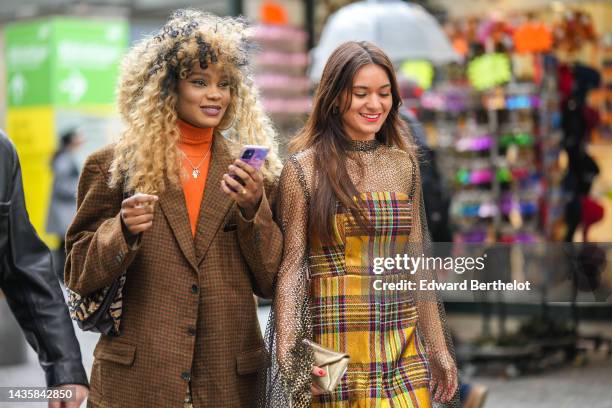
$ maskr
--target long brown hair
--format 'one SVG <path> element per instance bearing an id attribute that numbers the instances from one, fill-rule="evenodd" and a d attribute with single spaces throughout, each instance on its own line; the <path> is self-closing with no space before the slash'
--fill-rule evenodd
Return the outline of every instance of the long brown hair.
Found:
<path id="1" fill-rule="evenodd" d="M 344 43 L 334 50 L 326 64 L 318 87 L 315 93 L 312 112 L 306 124 L 291 143 L 290 148 L 295 153 L 313 146 L 317 162 L 315 174 L 315 188 L 311 196 L 309 232 L 319 237 L 322 242 L 331 242 L 333 235 L 333 219 L 338 201 L 354 216 L 358 223 L 365 226 L 369 225 L 359 201 L 353 201 L 358 191 L 347 173 L 346 162 L 351 141 L 343 129 L 342 114 L 350 108 L 352 101 L 352 89 L 354 78 L 358 70 L 367 64 L 375 64 L 384 69 L 387 74 L 391 85 L 392 107 L 384 123 L 375 136 L 378 141 L 385 145 L 392 145 L 406 151 L 410 148 L 404 138 L 408 131 L 404 123 L 399 116 L 401 100 L 393 66 L 387 55 L 379 48 L 373 44 L 365 41 Z M 346 97 L 344 105 L 339 107 L 342 95 Z"/>

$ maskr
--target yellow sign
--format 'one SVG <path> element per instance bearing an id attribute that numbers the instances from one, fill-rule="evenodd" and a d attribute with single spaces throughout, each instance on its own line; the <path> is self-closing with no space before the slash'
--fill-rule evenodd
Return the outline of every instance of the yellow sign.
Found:
<path id="1" fill-rule="evenodd" d="M 48 236 L 45 231 L 45 227 L 52 186 L 52 173 L 50 165 L 50 161 L 56 146 L 54 115 L 53 107 L 37 107 L 11 108 L 7 110 L 7 132 L 9 137 L 15 145 L 19 155 L 22 169 L 26 205 L 31 221 L 41 238 L 49 245 L 54 244 L 56 240 L 54 236 Z"/>

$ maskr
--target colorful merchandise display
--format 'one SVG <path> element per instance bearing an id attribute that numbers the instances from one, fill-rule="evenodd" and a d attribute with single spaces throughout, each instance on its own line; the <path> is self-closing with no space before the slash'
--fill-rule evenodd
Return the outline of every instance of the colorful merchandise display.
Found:
<path id="1" fill-rule="evenodd" d="M 516 242 L 528 240 L 553 241 L 571 240 L 575 227 L 582 222 L 580 209 L 590 187 L 578 180 L 596 172 L 584 148 L 593 130 L 600 129 L 602 117 L 595 105 L 589 105 L 588 95 L 602 84 L 597 69 L 570 56 L 585 44 L 595 44 L 597 35 L 588 13 L 573 9 L 552 25 L 531 14 L 521 17 L 514 14 L 505 21 L 499 14 L 490 19 L 469 18 L 449 23 L 446 28 L 449 38 L 465 58 L 463 63 L 436 69 L 432 86 L 420 96 L 421 115 L 434 131 L 432 137 L 439 152 L 447 159 L 439 163 L 453 197 L 450 209 L 456 241 Z"/>

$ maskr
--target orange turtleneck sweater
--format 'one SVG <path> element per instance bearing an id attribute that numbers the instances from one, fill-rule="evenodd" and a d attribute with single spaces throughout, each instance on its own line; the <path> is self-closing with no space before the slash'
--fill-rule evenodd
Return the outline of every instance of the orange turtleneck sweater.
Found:
<path id="1" fill-rule="evenodd" d="M 181 134 L 181 138 L 179 142 L 178 146 L 189 159 L 188 161 L 181 153 L 182 164 L 183 168 L 188 176 L 187 178 L 181 178 L 182 186 L 184 192 L 192 233 L 195 236 L 200 208 L 204 193 L 208 171 L 211 160 L 212 152 L 213 128 L 199 128 L 179 119 L 177 123 Z M 193 176 L 194 166 L 198 166 L 199 174 L 196 179 Z"/>

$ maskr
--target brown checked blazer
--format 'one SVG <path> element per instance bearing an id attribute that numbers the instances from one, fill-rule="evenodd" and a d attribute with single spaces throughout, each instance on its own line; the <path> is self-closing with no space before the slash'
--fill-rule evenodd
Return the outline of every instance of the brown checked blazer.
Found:
<path id="1" fill-rule="evenodd" d="M 282 250 L 282 234 L 271 217 L 276 186 L 268 186 L 255 217 L 250 221 L 243 219 L 234 201 L 221 191 L 220 180 L 234 158 L 229 152 L 228 142 L 221 136 L 214 136 L 212 157 L 195 238 L 191 232 L 183 192 L 179 187 L 169 187 L 156 204 L 153 225 L 131 249 L 125 241 L 119 213 L 123 195 L 121 189 L 110 189 L 107 184 L 113 149 L 108 147 L 91 155 L 86 162 L 79 182 L 77 214 L 67 233 L 67 260 L 64 280 L 70 289 L 84 295 L 109 285 L 127 269 L 120 337 L 101 336 L 94 352 L 95 360 L 92 369 L 88 407 L 122 408 L 183 407 L 187 386 L 191 383 L 194 407 L 252 407 L 255 401 L 257 375 L 267 362 L 252 292 L 264 297 L 270 297 Z"/>

